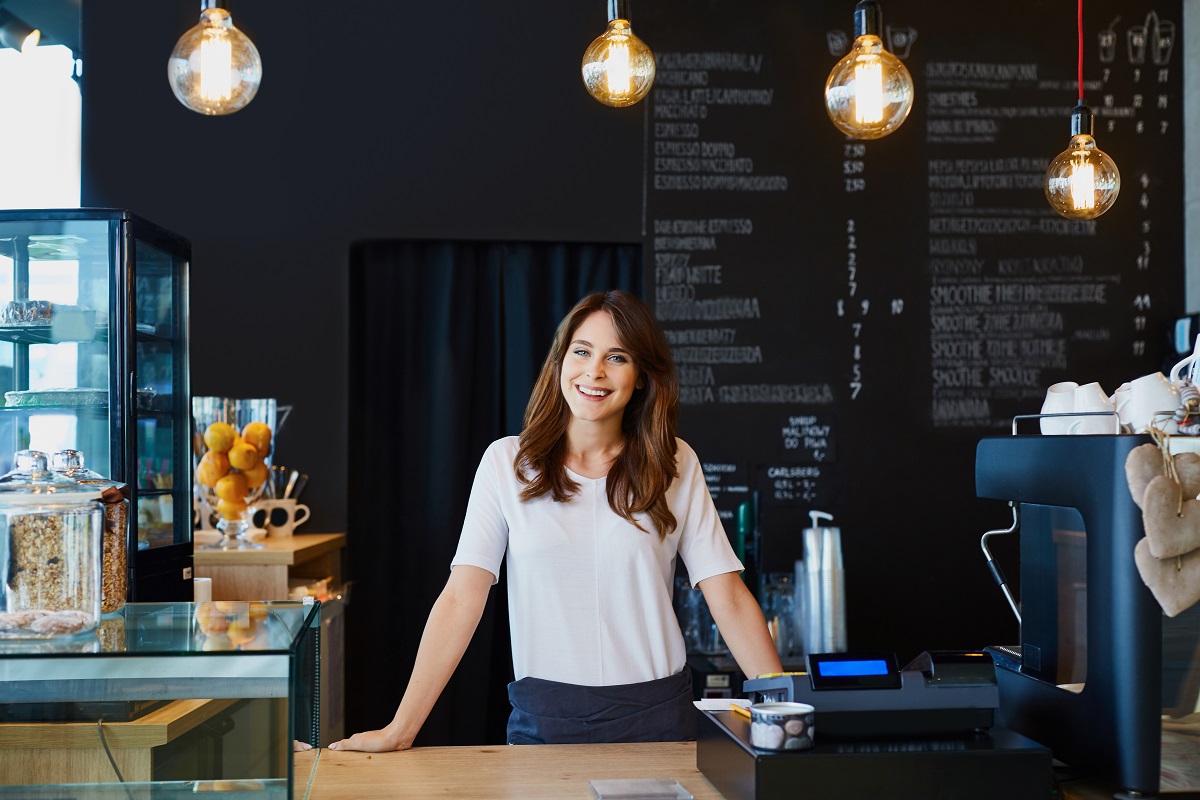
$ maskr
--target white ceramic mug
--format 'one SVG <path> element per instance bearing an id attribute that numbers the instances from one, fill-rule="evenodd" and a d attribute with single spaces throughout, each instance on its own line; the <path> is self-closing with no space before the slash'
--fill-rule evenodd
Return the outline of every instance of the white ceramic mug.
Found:
<path id="1" fill-rule="evenodd" d="M 1114 411 L 1114 407 L 1108 396 L 1097 382 L 1079 385 L 1073 392 L 1073 411 L 1078 414 L 1095 414 Z M 1069 433 L 1079 435 L 1112 434 L 1117 432 L 1118 417 L 1109 414 L 1101 416 L 1080 416 L 1069 419 Z"/>
<path id="2" fill-rule="evenodd" d="M 297 503 L 296 499 L 289 498 L 285 499 L 266 499 L 257 501 L 251 509 L 251 521 L 254 526 L 265 528 L 269 537 L 285 537 L 293 535 L 294 529 L 309 518 L 311 509 L 306 505 Z"/>
<path id="3" fill-rule="evenodd" d="M 1119 387 L 1111 399 L 1122 423 L 1129 425 L 1133 433 L 1142 433 L 1157 418 L 1158 427 L 1166 429 L 1168 433 L 1174 432 L 1174 423 L 1170 415 L 1179 407 L 1180 403 L 1178 392 L 1174 385 L 1159 371 L 1136 379 Z"/>
<path id="4" fill-rule="evenodd" d="M 1074 391 L 1078 388 L 1078 384 L 1074 382 L 1062 382 L 1051 385 L 1047 391 L 1046 397 L 1041 409 L 1041 414 L 1070 414 L 1074 409 Z M 1068 433 L 1073 417 L 1043 417 L 1040 421 L 1040 427 L 1042 435 L 1064 435 Z"/>

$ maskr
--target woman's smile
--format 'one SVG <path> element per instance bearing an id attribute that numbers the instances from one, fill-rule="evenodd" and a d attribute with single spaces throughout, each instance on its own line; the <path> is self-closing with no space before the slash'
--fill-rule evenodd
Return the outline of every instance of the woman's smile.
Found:
<path id="1" fill-rule="evenodd" d="M 618 339 L 610 316 L 607 312 L 597 311 L 586 318 L 575 331 L 563 360 L 560 387 L 575 420 L 591 422 L 620 423 L 625 407 L 631 399 L 639 381 L 639 371 L 629 354 Z"/>

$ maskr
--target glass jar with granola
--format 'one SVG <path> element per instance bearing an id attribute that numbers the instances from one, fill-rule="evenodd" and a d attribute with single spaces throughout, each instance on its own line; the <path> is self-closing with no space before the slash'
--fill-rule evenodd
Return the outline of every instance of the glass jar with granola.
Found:
<path id="1" fill-rule="evenodd" d="M 127 542 L 129 502 L 125 495 L 126 485 L 111 480 L 85 466 L 83 453 L 72 448 L 54 453 L 51 457 L 51 469 L 79 483 L 99 490 L 104 511 L 104 521 L 101 550 L 101 612 L 105 614 L 119 610 L 125 605 L 128 593 L 128 547 Z"/>
<path id="2" fill-rule="evenodd" d="M 16 469 L 0 478 L 0 606 L 0 638 L 50 638 L 92 632 L 98 623 L 101 608 L 100 555 L 103 515 L 98 488 L 82 485 L 49 469 L 47 455 L 38 451 L 22 451 L 15 457 Z"/>

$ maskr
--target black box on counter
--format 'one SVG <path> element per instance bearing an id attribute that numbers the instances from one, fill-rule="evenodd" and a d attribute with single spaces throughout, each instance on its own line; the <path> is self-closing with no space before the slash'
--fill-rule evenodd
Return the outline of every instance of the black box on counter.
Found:
<path id="1" fill-rule="evenodd" d="M 864 741 L 821 741 L 820 712 L 818 708 L 814 748 L 805 751 L 775 752 L 756 749 L 750 745 L 750 722 L 727 711 L 701 711 L 697 749 L 697 767 L 727 800 L 790 800 L 797 797 L 837 798 L 841 800 L 999 800 L 1052 798 L 1053 776 L 1050 750 L 1031 740 L 999 726 L 987 733 L 953 738 Z"/>

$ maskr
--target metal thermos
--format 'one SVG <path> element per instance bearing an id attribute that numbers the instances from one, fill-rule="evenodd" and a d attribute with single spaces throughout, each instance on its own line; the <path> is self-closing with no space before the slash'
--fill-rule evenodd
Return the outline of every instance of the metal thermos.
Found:
<path id="1" fill-rule="evenodd" d="M 802 635 L 805 653 L 822 653 L 845 652 L 847 648 L 844 575 L 840 533 L 840 528 L 820 525 L 820 521 L 832 522 L 833 518 L 830 514 L 816 510 L 808 512 L 813 525 L 803 531 L 803 561 L 797 563 L 797 582 L 801 605 Z"/>

